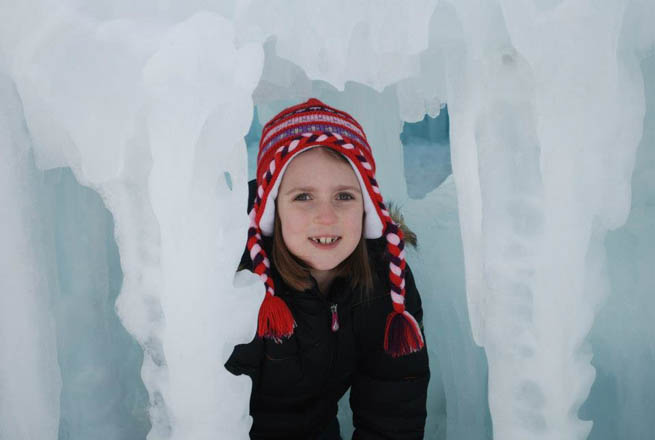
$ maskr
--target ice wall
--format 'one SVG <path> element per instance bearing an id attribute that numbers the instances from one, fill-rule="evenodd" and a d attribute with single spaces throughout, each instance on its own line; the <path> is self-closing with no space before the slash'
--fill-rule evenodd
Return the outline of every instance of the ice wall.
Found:
<path id="1" fill-rule="evenodd" d="M 491 424 L 487 398 L 487 362 L 483 351 L 473 342 L 467 309 L 460 224 L 457 212 L 457 194 L 452 174 L 438 187 L 419 200 L 409 200 L 403 204 L 403 214 L 417 234 L 419 241 L 418 250 L 408 249 L 408 260 L 417 279 L 421 282 L 424 307 L 429 314 L 425 318 L 426 339 L 429 343 L 432 376 L 429 390 L 428 405 L 429 415 L 427 424 L 431 438 L 458 439 L 491 439 Z"/>
<path id="2" fill-rule="evenodd" d="M 234 45 L 234 25 L 216 13 L 201 11 L 173 22 L 165 18 L 101 20 L 67 5 L 26 4 L 3 6 L 3 20 L 22 23 L 22 27 L 4 26 L 1 40 L 7 66 L 22 100 L 24 119 L 32 139 L 37 163 L 43 169 L 70 165 L 79 181 L 97 191 L 113 215 L 124 278 L 116 309 L 124 325 L 145 351 L 141 375 L 149 394 L 152 429 L 147 438 L 240 438 L 248 431 L 249 379 L 234 378 L 221 367 L 235 343 L 252 336 L 261 290 L 251 283 L 245 288 L 232 287 L 247 222 L 246 216 L 245 153 L 242 140 L 252 116 L 251 94 L 261 71 L 262 50 L 253 44 Z M 50 400 L 27 395 L 26 403 L 48 407 L 38 438 L 56 438 L 60 406 L 55 394 Z M 36 379 L 47 373 L 57 372 L 58 362 L 50 357 L 47 362 L 36 362 L 33 382 L 40 392 L 49 389 Z M 3 437 L 20 428 L 22 422 L 3 410 Z M 25 340 L 27 350 L 39 352 L 38 335 L 53 336 L 43 329 Z M 47 297 L 28 309 L 29 312 L 47 311 Z M 47 15 L 30 14 L 47 6 L 52 7 Z M 56 391 L 58 377 L 49 379 L 47 385 Z M 17 322 L 5 335 L 20 333 Z M 35 316 L 24 322 L 42 321 Z M 226 172 L 233 186 L 229 189 Z"/>
<path id="3" fill-rule="evenodd" d="M 60 414 L 72 414 L 59 394 L 71 367 L 65 361 L 65 332 L 54 327 L 52 299 L 60 301 L 50 258 L 58 258 L 48 218 L 37 219 L 50 194 L 31 165 L 32 156 L 40 170 L 70 166 L 78 182 L 98 193 L 113 219 L 123 279 L 115 313 L 143 351 L 142 380 L 149 397 L 150 439 L 247 438 L 249 379 L 232 377 L 220 367 L 235 343 L 250 340 L 263 290 L 254 277 L 233 278 L 246 230 L 246 156 L 243 140 L 256 107 L 261 122 L 283 107 L 315 95 L 358 116 L 375 148 L 379 179 L 385 198 L 400 203 L 422 246 L 408 255 L 425 299 L 432 371 L 427 438 L 490 438 L 491 420 L 494 439 L 575 439 L 637 436 L 650 431 L 647 418 L 638 416 L 652 398 L 644 368 L 613 377 L 633 360 L 617 359 L 629 352 L 652 364 L 652 339 L 643 320 L 643 350 L 617 351 L 623 340 L 606 321 L 603 300 L 618 301 L 622 291 L 648 292 L 653 283 L 644 275 L 633 290 L 620 270 L 625 240 L 653 235 L 645 200 L 621 235 L 606 235 L 628 219 L 632 175 L 645 107 L 640 62 L 655 46 L 651 1 L 490 1 L 354 2 L 189 1 L 185 2 L 4 1 L 0 2 L 1 145 L 2 175 L 3 236 L 0 353 L 0 439 L 62 437 Z M 434 116 L 448 103 L 453 174 L 437 188 L 408 199 L 400 135 L 403 123 Z M 627 396 L 630 411 L 606 404 L 614 396 Z M 133 438 L 143 424 L 127 434 L 109 430 L 108 438 Z M 650 261 L 647 251 L 636 252 L 635 265 Z M 645 295 L 634 294 L 636 307 L 644 311 Z M 637 313 L 628 307 L 615 320 L 619 322 Z M 115 413 L 103 420 L 109 425 L 122 418 Z M 81 428 L 70 438 L 85 438 Z M 644 175 L 654 167 L 642 162 Z"/>
<path id="4" fill-rule="evenodd" d="M 0 234 L 0 364 L 0 438 L 4 440 L 33 438 L 54 439 L 57 435 L 59 423 L 59 394 L 61 387 L 60 372 L 56 357 L 55 324 L 49 305 L 50 295 L 47 279 L 47 256 L 43 253 L 52 251 L 52 246 L 39 249 L 38 245 L 47 235 L 47 228 L 38 221 L 39 203 L 37 196 L 40 186 L 39 177 L 31 165 L 30 141 L 22 119 L 20 99 L 10 78 L 5 73 L 0 73 L 0 189 L 0 206 L 2 210 Z"/>
<path id="5" fill-rule="evenodd" d="M 598 373 L 588 398 L 580 412 L 583 418 L 593 420 L 594 424 L 589 439 L 596 440 L 647 438 L 655 431 L 655 421 L 650 415 L 653 410 L 655 391 L 655 328 L 652 324 L 652 317 L 655 313 L 655 299 L 652 294 L 655 278 L 652 269 L 655 265 L 655 211 L 655 55 L 650 55 L 641 63 L 645 81 L 646 113 L 644 120 L 644 132 L 637 152 L 635 169 L 632 178 L 632 196 L 631 211 L 625 224 L 616 230 L 608 232 L 605 242 L 607 254 L 607 279 L 611 288 L 607 302 L 599 311 L 589 337 L 594 353 L 592 364 Z"/>
<path id="6" fill-rule="evenodd" d="M 642 129 L 644 106 L 642 80 L 634 49 L 623 46 L 624 25 L 626 2 L 555 2 L 551 3 L 501 2 L 497 5 L 466 1 L 454 4 L 466 42 L 450 65 L 449 101 L 453 170 L 457 185 L 467 274 L 467 290 L 475 340 L 485 348 L 489 365 L 489 402 L 495 438 L 587 439 L 592 422 L 579 420 L 577 413 L 588 394 L 595 375 L 591 363 L 591 348 L 585 340 L 593 322 L 595 312 L 607 293 L 603 242 L 606 232 L 624 223 L 630 207 L 630 178 Z"/>
<path id="7" fill-rule="evenodd" d="M 452 172 L 450 156 L 449 121 L 447 107 L 444 106 L 435 119 L 426 114 L 423 120 L 415 123 L 405 123 L 399 138 L 403 145 L 403 157 L 404 173 L 407 186 L 407 196 L 412 199 L 422 199 L 431 191 L 441 185 Z"/>
<path id="8" fill-rule="evenodd" d="M 50 260 L 55 273 L 50 278 L 51 308 L 56 326 L 57 357 L 61 375 L 59 439 L 105 438 L 112 439 L 145 438 L 151 427 L 148 412 L 148 394 L 143 384 L 140 372 L 143 361 L 143 350 L 123 326 L 115 310 L 115 302 L 122 286 L 123 277 L 111 214 L 105 207 L 98 193 L 78 183 L 69 168 L 58 168 L 43 172 L 42 185 L 40 219 L 44 224 L 51 225 L 54 248 Z"/>

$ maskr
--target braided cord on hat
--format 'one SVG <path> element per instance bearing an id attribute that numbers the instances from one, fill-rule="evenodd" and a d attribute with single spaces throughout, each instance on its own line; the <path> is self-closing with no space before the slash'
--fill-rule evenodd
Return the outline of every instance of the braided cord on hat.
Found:
<path id="1" fill-rule="evenodd" d="M 388 315 L 385 329 L 384 350 L 395 358 L 418 351 L 425 346 L 418 321 L 405 309 L 405 284 L 406 262 L 405 258 L 403 234 L 399 226 L 389 217 L 385 233 L 387 240 L 387 248 L 389 255 L 389 273 L 393 311 Z M 384 212 L 388 215 L 386 208 Z"/>
<path id="2" fill-rule="evenodd" d="M 405 279 L 406 265 L 403 234 L 401 228 L 392 219 L 384 203 L 380 190 L 364 155 L 359 151 L 356 157 L 361 163 L 363 170 L 372 189 L 369 193 L 385 226 L 384 235 L 386 239 L 389 258 L 389 266 L 390 294 L 392 302 L 393 310 L 387 317 L 384 340 L 384 350 L 393 357 L 398 357 L 419 351 L 424 347 L 424 341 L 418 322 L 405 308 Z"/>
<path id="3" fill-rule="evenodd" d="M 261 231 L 255 220 L 255 214 L 259 206 L 255 205 L 249 214 L 250 222 L 247 245 L 251 259 L 253 263 L 253 270 L 260 278 L 264 282 L 266 291 L 265 296 L 259 311 L 258 320 L 258 336 L 275 340 L 277 342 L 281 342 L 282 338 L 287 338 L 291 336 L 296 325 L 295 321 L 290 311 L 284 301 L 275 295 L 274 283 L 271 272 L 270 263 L 263 246 Z"/>

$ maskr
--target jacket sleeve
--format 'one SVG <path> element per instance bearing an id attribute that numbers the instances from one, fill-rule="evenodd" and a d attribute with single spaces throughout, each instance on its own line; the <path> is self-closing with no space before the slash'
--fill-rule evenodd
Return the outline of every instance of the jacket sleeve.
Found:
<path id="1" fill-rule="evenodd" d="M 406 440 L 414 440 L 423 439 L 426 416 L 426 406 L 427 390 L 430 374 L 426 347 L 415 353 L 394 359 L 384 352 L 383 345 L 384 332 L 387 316 L 392 310 L 391 301 L 387 292 L 369 301 L 358 306 L 357 328 L 360 352 L 357 371 L 353 379 L 350 397 L 354 429 L 353 440 L 379 440 L 383 439 Z M 420 298 L 411 271 L 407 265 L 405 307 L 415 317 L 422 329 L 423 312 Z"/>
<path id="2" fill-rule="evenodd" d="M 256 181 L 257 180 L 253 179 L 248 182 L 249 190 L 247 209 L 247 214 L 251 211 L 254 204 L 254 200 L 256 192 Z M 245 269 L 252 270 L 252 262 L 247 248 L 246 246 L 243 253 L 237 271 Z M 247 242 L 247 236 L 246 239 Z"/>

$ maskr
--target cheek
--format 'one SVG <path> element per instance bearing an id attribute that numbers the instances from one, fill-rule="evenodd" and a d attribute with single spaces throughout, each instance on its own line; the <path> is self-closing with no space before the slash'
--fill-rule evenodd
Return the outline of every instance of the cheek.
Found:
<path id="1" fill-rule="evenodd" d="M 281 217 L 281 227 L 285 243 L 288 248 L 290 244 L 297 243 L 304 239 L 304 225 L 302 217 L 298 215 L 295 215 L 291 212 L 286 212 L 284 218 Z"/>
<path id="2" fill-rule="evenodd" d="M 363 213 L 355 213 L 349 216 L 347 220 L 347 227 L 351 234 L 350 234 L 352 239 L 358 241 L 362 234 L 363 226 Z"/>

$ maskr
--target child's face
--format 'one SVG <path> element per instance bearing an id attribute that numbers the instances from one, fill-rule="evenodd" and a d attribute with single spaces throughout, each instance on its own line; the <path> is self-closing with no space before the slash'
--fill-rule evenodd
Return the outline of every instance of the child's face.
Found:
<path id="1" fill-rule="evenodd" d="M 277 206 L 284 242 L 291 253 L 305 262 L 316 271 L 328 271 L 333 269 L 351 254 L 358 244 L 362 235 L 363 207 L 363 198 L 358 180 L 350 164 L 332 156 L 321 148 L 313 148 L 295 157 L 288 166 L 281 181 L 277 199 Z M 331 244 L 316 243 L 316 239 L 321 237 L 338 237 L 337 241 Z"/>

